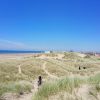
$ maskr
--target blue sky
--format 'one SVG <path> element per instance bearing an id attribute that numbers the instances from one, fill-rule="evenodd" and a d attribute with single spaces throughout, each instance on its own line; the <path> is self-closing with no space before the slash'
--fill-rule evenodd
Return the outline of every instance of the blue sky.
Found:
<path id="1" fill-rule="evenodd" d="M 100 51 L 100 0 L 0 0 L 0 49 L 26 50 L 37 49 L 47 49 L 64 50 L 68 50 L 73 49 L 73 50 Z"/>

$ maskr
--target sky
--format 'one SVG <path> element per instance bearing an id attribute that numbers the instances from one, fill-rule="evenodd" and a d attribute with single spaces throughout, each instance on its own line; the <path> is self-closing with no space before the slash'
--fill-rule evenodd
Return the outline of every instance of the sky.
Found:
<path id="1" fill-rule="evenodd" d="M 12 50 L 70 50 L 91 51 L 100 51 L 100 0 L 0 0 L 0 49 L 7 50 L 7 49 Z"/>

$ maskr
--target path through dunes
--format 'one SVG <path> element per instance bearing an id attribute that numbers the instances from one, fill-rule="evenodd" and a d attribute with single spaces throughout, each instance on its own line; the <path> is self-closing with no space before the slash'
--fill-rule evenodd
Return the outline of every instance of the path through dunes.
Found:
<path id="1" fill-rule="evenodd" d="M 58 79 L 58 77 L 49 73 L 46 69 L 46 66 L 47 62 L 44 62 L 43 67 L 44 72 L 51 78 L 56 79 Z"/>
<path id="2" fill-rule="evenodd" d="M 7 93 L 3 96 L 4 97 L 0 99 L 1 100 L 32 100 L 32 98 L 38 90 L 37 81 L 37 79 L 33 81 L 32 84 L 33 86 L 30 93 L 25 93 L 22 95 L 17 96 L 17 94 L 13 93 Z"/>
<path id="3" fill-rule="evenodd" d="M 47 93 L 49 94 L 47 95 L 53 97 L 52 93 L 55 91 L 54 95 L 55 94 L 59 96 L 58 97 L 61 95 L 57 92 L 63 91 L 63 89 L 71 87 L 74 90 L 72 91 L 73 93 L 75 89 L 75 93 L 77 97 L 82 98 L 85 100 L 86 99 L 90 96 L 86 94 L 89 92 L 89 86 L 91 81 L 91 84 L 93 80 L 94 83 L 96 79 L 97 80 L 99 81 L 99 79 L 98 77 L 94 77 L 94 75 L 99 74 L 100 70 L 100 60 L 99 60 L 96 58 L 87 58 L 77 59 L 76 57 L 73 59 L 72 60 L 69 56 L 65 56 L 68 58 L 61 57 L 55 56 L 59 58 L 52 58 L 52 56 L 51 55 L 41 54 L 46 56 L 49 57 L 44 59 L 33 57 L 35 56 L 29 57 L 27 57 L 19 60 L 11 59 L 4 60 L 0 60 L 0 81 L 1 81 L 0 85 L 0 89 L 1 97 L 7 97 L 2 100 L 37 100 L 33 98 L 36 97 L 37 93 L 41 94 L 41 96 Z M 41 89 L 38 89 L 37 83 L 38 79 L 38 76 L 42 76 L 43 80 L 43 84 L 41 88 Z M 70 86 L 71 84 L 67 83 L 68 82 L 72 82 L 72 84 L 72 85 L 75 83 L 75 86 L 79 86 L 76 84 L 80 84 L 80 85 L 81 86 L 77 87 Z M 69 94 L 67 90 L 65 94 Z M 79 65 L 81 68 L 81 70 L 79 70 Z M 70 85 L 66 86 L 66 83 L 69 84 Z M 74 93 L 73 95 L 72 93 L 71 95 L 75 97 Z M 65 82 L 65 86 L 64 85 L 62 82 Z M 91 91 L 95 92 L 95 91 L 91 89 Z M 9 84 L 5 84 L 8 82 L 9 82 Z M 82 80 L 82 84 L 81 85 L 81 80 Z M 42 92 L 39 91 L 42 89 Z M 41 98 L 38 100 L 42 100 Z M 58 99 L 54 99 L 52 100 L 56 100 Z M 59 81 L 62 80 L 64 81 Z M 50 55 L 50 57 L 48 56 Z M 47 92 L 46 90 L 47 88 Z M 90 79 L 91 77 L 91 80 Z M 55 83 L 52 83 L 53 82 Z M 85 83 L 86 82 L 88 83 Z M 94 90 L 94 87 L 93 88 Z M 49 89 L 49 92 L 48 91 Z M 3 91 L 5 92 L 2 92 Z M 49 93 L 50 92 L 50 95 Z M 81 95 L 83 96 L 80 96 Z"/>
<path id="4" fill-rule="evenodd" d="M 91 98 L 89 99 L 89 86 L 87 85 L 82 85 L 78 90 L 76 93 L 77 97 L 78 97 L 83 100 L 88 100 L 86 99 L 90 100 L 91 100 Z"/>
<path id="5" fill-rule="evenodd" d="M 18 73 L 21 74 L 22 74 L 21 65 L 16 66 L 18 67 Z"/>
<path id="6" fill-rule="evenodd" d="M 26 94 L 22 95 L 18 98 L 16 98 L 14 99 L 15 98 L 11 99 L 10 97 L 10 100 L 32 100 L 32 96 L 34 96 L 34 94 L 38 91 L 37 80 L 36 78 L 32 83 L 33 83 L 33 87 L 31 91 L 31 93 Z M 49 73 L 46 69 L 46 66 L 47 62 L 44 62 L 42 67 L 44 71 L 50 78 L 54 79 L 58 79 L 58 77 Z M 18 70 L 20 74 L 21 72 L 21 65 L 18 65 Z M 6 100 L 8 100 L 7 98 Z"/>
<path id="7" fill-rule="evenodd" d="M 34 96 L 34 94 L 38 91 L 37 80 L 37 79 L 33 81 L 33 90 L 32 88 L 31 93 L 22 95 L 23 96 L 19 96 L 21 97 L 14 100 L 32 100 L 32 96 Z"/>
<path id="8" fill-rule="evenodd" d="M 38 91 L 37 80 L 38 79 L 34 80 L 33 85 L 34 85 L 34 89 L 30 90 L 33 91 L 31 93 L 20 96 L 21 97 L 15 100 L 31 100 L 33 98 L 31 97 L 35 95 L 34 94 Z M 54 79 L 58 79 L 58 77 L 49 73 L 46 69 L 46 66 L 47 62 L 44 62 L 42 67 L 44 71 L 50 78 Z"/>

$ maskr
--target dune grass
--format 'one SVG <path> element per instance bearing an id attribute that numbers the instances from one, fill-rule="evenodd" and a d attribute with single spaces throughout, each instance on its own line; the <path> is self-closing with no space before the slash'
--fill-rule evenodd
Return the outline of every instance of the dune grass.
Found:
<path id="1" fill-rule="evenodd" d="M 4 83 L 0 83 L 0 96 L 1 96 L 5 93 L 17 93 L 18 94 L 26 92 L 31 92 L 32 85 L 28 82 L 24 81 L 22 82 L 14 82 Z"/>
<path id="2" fill-rule="evenodd" d="M 23 59 L 19 61 L 20 60 L 10 60 L 6 61 L 6 60 L 1 62 L 0 65 L 0 82 L 5 82 L 3 83 L 13 81 L 27 80 L 31 80 L 35 79 L 38 75 L 41 75 L 45 77 L 46 75 L 43 71 L 41 67 L 43 63 L 43 61 L 42 60 L 38 60 L 33 58 L 29 59 L 31 58 L 26 58 L 28 59 Z M 18 71 L 18 65 L 21 65 L 22 74 L 19 74 Z"/>
<path id="3" fill-rule="evenodd" d="M 56 64 L 54 64 L 49 62 L 46 64 L 46 68 L 48 71 L 49 72 L 54 75 L 59 77 L 63 76 L 67 76 L 68 74 L 68 72 L 67 71 L 63 69 L 59 66 Z"/>
<path id="4" fill-rule="evenodd" d="M 2 95 L 9 92 L 18 93 L 18 94 L 21 92 L 30 92 L 31 88 L 31 84 L 27 84 L 27 80 L 30 83 L 40 75 L 45 79 L 46 81 L 48 77 L 44 70 L 43 69 L 43 64 L 45 61 L 47 62 L 46 67 L 46 69 L 49 73 L 58 77 L 61 78 L 61 79 L 57 80 L 49 81 L 43 84 L 43 85 L 35 95 L 33 98 L 33 100 L 46 100 L 50 97 L 48 96 L 54 95 L 60 92 L 67 92 L 71 94 L 75 88 L 79 87 L 82 84 L 86 84 L 84 83 L 91 85 L 94 83 L 95 88 L 99 93 L 100 87 L 98 84 L 100 83 L 100 74 L 94 75 L 96 76 L 90 76 L 96 74 L 93 72 L 99 71 L 100 69 L 100 60 L 94 57 L 88 58 L 82 58 L 76 55 L 78 54 L 75 53 L 65 53 L 65 57 L 62 59 L 54 59 L 51 57 L 56 57 L 56 54 L 47 54 L 47 56 L 49 56 L 53 59 L 49 59 L 47 58 L 46 60 L 40 59 L 38 59 L 34 57 L 29 57 L 18 60 L 14 59 L 13 60 L 9 59 L 9 60 L 6 59 L 0 60 L 0 95 Z M 16 66 L 20 65 L 21 63 L 21 68 L 22 72 L 20 75 L 18 72 L 18 67 Z M 64 78 L 62 79 L 62 77 L 70 77 L 70 72 L 75 78 Z M 78 74 L 82 79 L 76 77 Z M 90 78 L 82 78 L 85 76 Z M 79 70 L 79 65 L 81 68 L 81 70 Z M 25 82 L 21 83 L 19 83 L 23 81 Z M 86 67 L 86 69 L 82 68 L 85 67 Z M 52 80 L 53 79 L 48 79 L 48 80 Z"/>
<path id="5" fill-rule="evenodd" d="M 16 93 L 20 93 L 20 91 L 25 92 L 30 91 L 32 89 L 31 84 L 31 82 L 40 75 L 42 75 L 44 78 L 46 75 L 42 69 L 41 67 L 43 63 L 43 61 L 41 60 L 36 59 L 32 58 L 28 58 L 24 59 L 16 60 L 17 59 L 11 60 L 6 59 L 4 60 L 0 60 L 0 96 L 1 96 L 6 93 L 9 92 Z M 21 63 L 21 68 L 22 72 L 20 75 L 18 72 L 18 65 L 20 65 Z M 30 83 L 30 84 L 27 84 L 27 80 Z M 22 82 L 23 80 L 23 83 L 20 84 L 20 82 Z"/>
<path id="6" fill-rule="evenodd" d="M 89 85 L 91 85 L 92 88 L 90 89 L 89 94 L 95 98 L 96 100 L 100 100 L 100 96 L 99 98 L 100 92 L 100 73 L 96 74 L 95 76 L 91 77 L 88 79 Z"/>
<path id="7" fill-rule="evenodd" d="M 51 96 L 59 94 L 61 92 L 67 93 L 65 92 L 72 94 L 74 90 L 80 87 L 81 86 L 86 84 L 96 89 L 92 89 L 91 87 L 90 95 L 95 95 L 96 98 L 97 93 L 100 93 L 100 74 L 95 74 L 97 75 L 85 78 L 82 79 L 78 77 L 72 78 L 67 78 L 69 77 L 61 79 L 53 81 L 51 81 L 47 83 L 43 84 L 43 86 L 39 89 L 35 95 L 34 95 L 32 100 L 49 100 L 48 98 Z M 78 98 L 75 96 L 74 94 L 75 98 Z"/>
<path id="8" fill-rule="evenodd" d="M 88 82 L 92 84 L 100 84 L 100 73 L 99 73 L 94 76 L 89 77 Z"/>
<path id="9" fill-rule="evenodd" d="M 70 93 L 72 93 L 72 91 L 76 88 L 80 86 L 81 83 L 82 85 L 82 80 L 78 78 L 74 78 L 70 79 L 68 78 L 65 78 L 51 82 L 45 83 L 39 90 L 35 95 L 33 98 L 33 100 L 48 100 L 48 99 L 50 95 L 54 95 L 60 92 L 61 91 L 66 91 Z"/>

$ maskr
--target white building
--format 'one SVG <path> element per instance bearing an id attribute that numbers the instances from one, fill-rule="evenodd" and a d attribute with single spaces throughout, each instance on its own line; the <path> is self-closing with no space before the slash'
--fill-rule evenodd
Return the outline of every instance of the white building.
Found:
<path id="1" fill-rule="evenodd" d="M 45 51 L 46 54 L 47 52 L 47 54 L 51 52 L 49 51 Z"/>

